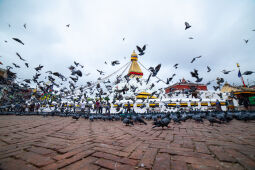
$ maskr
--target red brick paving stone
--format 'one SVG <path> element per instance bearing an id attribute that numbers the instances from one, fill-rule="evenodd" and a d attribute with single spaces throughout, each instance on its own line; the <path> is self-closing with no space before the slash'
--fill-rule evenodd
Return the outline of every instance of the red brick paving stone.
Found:
<path id="1" fill-rule="evenodd" d="M 5 154 L 1 154 L 0 156 L 0 160 L 6 158 L 20 154 L 24 152 L 23 150 L 19 150 L 17 151 Z"/>
<path id="2" fill-rule="evenodd" d="M 165 153 L 158 153 L 156 156 L 153 166 L 153 170 L 165 170 L 170 169 L 170 155 Z"/>
<path id="3" fill-rule="evenodd" d="M 116 150 L 112 149 L 99 147 L 96 147 L 92 149 L 95 149 L 93 150 L 104 152 L 111 154 L 112 154 L 123 157 L 127 157 L 129 154 L 129 153 Z"/>
<path id="4" fill-rule="evenodd" d="M 174 149 L 160 149 L 161 150 L 159 152 L 163 153 L 167 153 L 171 155 L 186 156 L 194 157 L 198 158 L 209 159 L 214 159 L 213 156 L 214 155 L 211 155 L 200 153 L 188 151 L 179 150 L 177 149 L 178 150 Z"/>
<path id="5" fill-rule="evenodd" d="M 221 166 L 219 161 L 217 160 L 209 159 L 205 159 L 193 157 L 185 156 L 171 156 L 172 161 L 173 160 L 184 161 L 187 163 L 191 164 L 195 164 L 207 166 L 211 167 L 220 168 Z"/>
<path id="6" fill-rule="evenodd" d="M 210 154 L 210 152 L 207 147 L 205 143 L 201 142 L 195 142 L 195 144 L 197 152 L 201 153 Z"/>
<path id="7" fill-rule="evenodd" d="M 47 157 L 40 155 L 37 154 L 32 152 L 24 152 L 18 155 L 15 155 L 15 157 L 19 158 L 31 163 L 32 164 L 38 167 L 42 167 L 45 166 L 54 162 L 54 160 L 53 160 L 49 157 Z"/>
<path id="8" fill-rule="evenodd" d="M 214 167 L 205 166 L 205 165 L 192 164 L 191 166 L 192 170 L 215 170 L 216 168 Z M 217 168 L 217 169 L 221 169 L 219 168 Z M 232 170 L 232 169 L 231 168 L 231 170 Z"/>
<path id="9" fill-rule="evenodd" d="M 92 145 L 80 147 L 81 148 L 77 148 L 71 151 L 64 154 L 58 155 L 52 158 L 58 161 L 63 159 L 68 158 L 76 154 L 84 151 L 90 149 L 93 145 L 92 143 Z"/>
<path id="10" fill-rule="evenodd" d="M 98 159 L 95 163 L 94 161 L 94 164 L 110 169 L 117 170 L 115 169 L 124 170 L 130 170 L 134 169 L 132 166 L 128 165 L 121 164 L 117 162 L 109 160 L 108 160 L 102 158 Z"/>
<path id="11" fill-rule="evenodd" d="M 121 151 L 123 151 L 129 153 L 133 151 L 141 142 L 142 141 L 138 141 L 136 142 L 132 143 L 134 144 L 129 145 L 125 148 Z"/>
<path id="12" fill-rule="evenodd" d="M 37 153 L 37 154 L 46 155 L 54 152 L 54 151 L 49 149 L 38 147 L 32 147 L 28 149 L 29 151 Z"/>
<path id="13" fill-rule="evenodd" d="M 90 157 L 87 157 L 83 159 L 68 166 L 63 169 L 70 170 L 86 169 L 96 170 L 100 168 L 100 167 L 97 166 L 92 164 L 93 161 L 94 163 L 97 159 L 97 158 L 89 156 Z"/>
<path id="14" fill-rule="evenodd" d="M 124 157 L 119 157 L 114 155 L 101 152 L 97 152 L 92 155 L 92 156 L 100 158 L 102 158 L 114 161 L 125 164 L 128 164 L 133 166 L 137 165 L 138 161 L 136 160 L 129 159 Z"/>
<path id="15" fill-rule="evenodd" d="M 110 170 L 108 169 L 107 169 L 102 167 L 98 170 Z"/>
<path id="16" fill-rule="evenodd" d="M 37 143 L 33 145 L 36 146 L 50 149 L 54 150 L 58 151 L 57 150 L 65 148 L 66 146 L 56 144 L 48 143 Z"/>
<path id="17" fill-rule="evenodd" d="M 187 137 L 183 137 L 183 147 L 188 148 L 189 148 L 193 149 L 194 147 L 194 142 L 190 139 L 192 138 Z"/>
<path id="18" fill-rule="evenodd" d="M 237 150 L 239 151 L 239 152 L 247 156 L 251 159 L 255 161 L 255 149 L 243 148 Z"/>
<path id="19" fill-rule="evenodd" d="M 247 169 L 250 170 L 254 170 L 255 168 L 255 162 L 252 160 L 248 158 L 244 155 L 232 149 L 225 149 L 225 151 L 235 158 L 239 163 Z"/>
<path id="20" fill-rule="evenodd" d="M 73 145 L 63 148 L 59 149 L 56 151 L 62 154 L 67 153 L 65 152 L 71 151 L 75 149 L 79 148 L 84 145 L 80 144 L 75 144 L 77 145 Z"/>
<path id="21" fill-rule="evenodd" d="M 67 166 L 84 158 L 89 156 L 95 152 L 92 150 L 89 150 L 79 153 L 68 159 L 61 160 L 55 163 L 47 165 L 48 166 L 46 166 L 42 168 L 46 170 L 51 169 L 49 170 L 53 169 L 53 170 L 62 168 Z"/>
<path id="22" fill-rule="evenodd" d="M 170 161 L 171 165 L 171 170 L 188 170 L 188 168 L 186 162 L 178 160 L 172 160 Z"/>
<path id="23" fill-rule="evenodd" d="M 238 170 L 244 170 L 244 166 L 243 168 L 239 163 L 231 163 L 227 162 L 223 162 L 221 163 L 222 169 Z"/>
<path id="24" fill-rule="evenodd" d="M 153 164 L 155 158 L 157 153 L 157 149 L 153 148 L 148 148 L 146 152 L 144 154 L 139 164 L 139 165 L 143 164 L 145 168 L 150 168 L 148 169 L 152 168 Z"/>
<path id="25" fill-rule="evenodd" d="M 220 161 L 233 162 L 233 163 L 237 162 L 237 160 L 233 158 L 230 154 L 226 153 L 222 147 L 216 146 L 209 146 L 210 149 L 216 156 Z"/>
<path id="26" fill-rule="evenodd" d="M 104 154 L 109 154 L 122 159 L 122 162 L 135 159 L 139 163 L 131 168 L 144 169 L 138 166 L 146 151 L 151 147 L 160 148 L 158 154 L 170 154 L 173 162 L 180 162 L 185 160 L 184 165 L 190 169 L 195 168 L 209 168 L 217 166 L 223 169 L 241 169 L 245 166 L 253 168 L 252 164 L 255 160 L 255 142 L 254 129 L 255 121 L 248 122 L 236 121 L 231 121 L 228 125 L 223 124 L 209 128 L 207 121 L 205 124 L 198 124 L 192 121 L 187 121 L 182 124 L 171 124 L 171 128 L 166 130 L 151 130 L 152 125 L 149 123 L 147 126 L 123 127 L 121 122 L 106 122 L 98 121 L 91 123 L 84 119 L 75 122 L 70 118 L 64 118 L 56 117 L 44 118 L 37 116 L 26 116 L 22 117 L 6 116 L 1 116 L 0 125 L 0 139 L 5 138 L 11 143 L 17 144 L 6 144 L 0 141 L 0 163 L 2 158 L 11 157 L 15 157 L 28 150 L 33 146 L 37 145 L 41 148 L 46 148 L 54 151 L 46 156 L 54 157 L 57 154 L 66 149 L 65 153 L 72 151 L 72 147 L 80 144 L 89 145 L 85 142 L 96 142 L 98 152 L 104 152 Z M 215 158 L 213 150 L 209 153 L 202 149 L 195 148 L 196 142 L 205 144 L 206 147 L 211 145 L 219 147 L 226 151 L 226 149 L 233 150 L 235 153 L 224 152 L 235 158 L 240 157 L 237 163 L 219 161 L 217 155 Z M 65 169 L 73 164 L 80 162 L 84 157 L 88 157 L 81 152 L 64 159 L 51 164 L 51 166 L 60 167 Z M 92 167 L 92 164 L 84 165 L 84 169 Z M 141 143 L 134 147 L 135 143 L 139 141 Z M 93 168 L 99 168 L 99 166 L 93 164 Z M 153 161 L 156 166 L 156 159 Z M 89 148 L 93 151 L 94 147 Z M 120 165 L 124 164 L 119 161 Z M 15 146 L 23 146 L 17 148 Z M 50 168 L 50 165 L 45 166 Z"/>
<path id="27" fill-rule="evenodd" d="M 2 160 L 0 162 L 0 169 L 14 170 L 18 169 L 16 170 L 36 170 L 39 169 L 35 167 L 30 164 L 28 164 L 28 163 L 24 161 L 11 158 L 6 158 L 8 159 Z"/>
<path id="28" fill-rule="evenodd" d="M 118 150 L 122 150 L 123 149 L 123 147 L 117 146 L 106 144 L 105 145 L 105 141 L 104 143 L 100 143 L 95 145 L 95 146 L 100 147 L 112 149 Z M 123 150 L 124 152 L 128 152 L 124 150 Z M 111 143 L 112 145 L 112 142 Z"/>
<path id="29" fill-rule="evenodd" d="M 141 159 L 143 155 L 143 149 L 142 149 L 139 147 L 134 151 L 133 152 L 129 157 L 129 158 L 134 159 Z"/>

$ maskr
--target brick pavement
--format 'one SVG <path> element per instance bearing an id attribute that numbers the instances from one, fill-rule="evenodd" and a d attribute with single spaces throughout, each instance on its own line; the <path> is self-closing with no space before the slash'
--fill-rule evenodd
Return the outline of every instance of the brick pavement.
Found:
<path id="1" fill-rule="evenodd" d="M 195 169 L 255 169 L 255 121 L 247 122 L 243 122 L 234 120 L 228 124 L 209 126 L 209 122 L 200 123 L 196 123 L 191 120 L 181 124 L 171 124 L 169 130 L 153 129 L 150 121 L 147 126 L 137 124 L 131 127 L 123 125 L 121 121 L 115 122 L 94 121 L 94 123 L 84 119 L 76 121 L 71 118 L 55 117 L 25 116 L 0 116 L 0 169 L 22 169 L 26 170 L 33 169 L 71 169 L 75 170 L 80 169 L 98 170 L 109 169 L 125 169 L 129 170 L 134 169 L 172 169 L 176 170 Z"/>

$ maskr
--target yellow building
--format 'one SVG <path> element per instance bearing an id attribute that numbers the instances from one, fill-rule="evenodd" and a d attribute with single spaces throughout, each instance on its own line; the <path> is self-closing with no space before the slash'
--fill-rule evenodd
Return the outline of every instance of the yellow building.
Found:
<path id="1" fill-rule="evenodd" d="M 245 91 L 255 91 L 255 89 L 246 87 L 236 86 L 232 86 L 226 82 L 221 89 L 221 92 L 226 93 L 227 92 L 231 93 L 229 92 Z"/>
<path id="2" fill-rule="evenodd" d="M 149 98 L 150 99 L 157 99 L 157 97 L 153 96 L 151 96 L 151 94 L 146 92 L 142 92 L 140 93 L 135 97 L 138 99 L 145 99 Z"/>

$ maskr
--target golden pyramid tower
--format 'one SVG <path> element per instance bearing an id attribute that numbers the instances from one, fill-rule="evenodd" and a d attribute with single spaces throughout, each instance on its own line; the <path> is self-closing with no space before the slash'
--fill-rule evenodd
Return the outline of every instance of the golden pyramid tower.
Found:
<path id="1" fill-rule="evenodd" d="M 131 55 L 131 62 L 132 62 L 128 72 L 128 76 L 131 78 L 135 78 L 136 77 L 141 78 L 143 77 L 143 73 L 138 63 L 137 64 L 138 58 L 136 53 L 135 53 L 135 49 Z"/>

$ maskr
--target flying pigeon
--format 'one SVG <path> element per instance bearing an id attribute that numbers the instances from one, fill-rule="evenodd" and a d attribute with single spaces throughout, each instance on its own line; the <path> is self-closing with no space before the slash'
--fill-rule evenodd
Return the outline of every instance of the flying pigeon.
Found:
<path id="1" fill-rule="evenodd" d="M 117 60 L 111 62 L 112 66 L 114 66 L 119 64 L 121 63 Z"/>
<path id="2" fill-rule="evenodd" d="M 36 72 L 37 71 L 41 70 L 44 66 L 39 65 L 38 67 L 35 67 Z"/>
<path id="3" fill-rule="evenodd" d="M 16 68 L 20 68 L 20 66 L 14 63 L 12 63 Z"/>
<path id="4" fill-rule="evenodd" d="M 149 69 L 152 73 L 152 77 L 155 77 L 160 69 L 161 68 L 161 64 L 158 64 L 155 68 L 151 67 Z"/>
<path id="5" fill-rule="evenodd" d="M 19 60 L 26 61 L 26 60 L 21 57 L 19 53 L 16 52 L 16 55 L 21 59 Z"/>
<path id="6" fill-rule="evenodd" d="M 191 26 L 188 22 L 185 22 L 185 30 L 189 29 Z"/>
<path id="7" fill-rule="evenodd" d="M 210 72 L 211 70 L 211 69 L 208 65 L 207 67 L 207 72 Z"/>
<path id="8" fill-rule="evenodd" d="M 222 70 L 223 74 L 228 74 L 234 70 L 226 71 L 228 70 L 226 70 Z"/>
<path id="9" fill-rule="evenodd" d="M 29 67 L 28 63 L 25 63 L 26 67 L 29 68 Z"/>
<path id="10" fill-rule="evenodd" d="M 253 73 L 255 73 L 255 72 L 251 71 L 246 71 L 241 75 L 251 75 Z"/>
<path id="11" fill-rule="evenodd" d="M 101 74 L 99 75 L 104 75 L 104 72 L 100 70 L 96 70 Z"/>
<path id="12" fill-rule="evenodd" d="M 145 45 L 141 48 L 138 46 L 136 46 L 136 47 L 139 52 L 140 57 L 141 56 L 145 54 L 144 52 L 146 49 L 146 45 Z"/>
<path id="13" fill-rule="evenodd" d="M 197 56 L 199 57 L 194 57 L 191 62 L 192 64 L 197 58 L 201 58 L 203 56 Z"/>
<path id="14" fill-rule="evenodd" d="M 24 44 L 20 39 L 16 38 L 11 38 L 14 40 L 22 44 L 23 46 Z"/>

